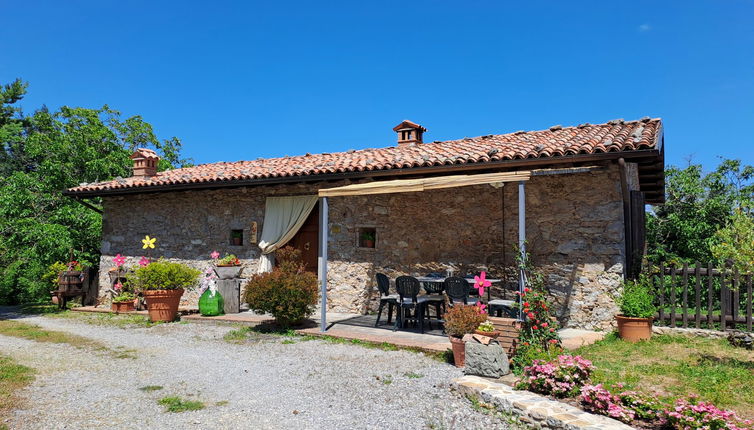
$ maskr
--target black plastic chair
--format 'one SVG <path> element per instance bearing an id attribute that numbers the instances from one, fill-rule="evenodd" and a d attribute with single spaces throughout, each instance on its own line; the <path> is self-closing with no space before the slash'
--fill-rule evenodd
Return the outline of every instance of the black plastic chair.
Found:
<path id="1" fill-rule="evenodd" d="M 407 319 L 406 312 L 414 310 L 414 319 L 419 323 L 421 332 L 424 333 L 424 315 L 427 302 L 423 299 L 418 298 L 421 286 L 420 282 L 416 278 L 409 276 L 401 276 L 396 279 L 396 289 L 399 295 L 398 310 L 394 331 L 400 326 L 403 327 Z"/>
<path id="2" fill-rule="evenodd" d="M 388 305 L 388 324 L 390 324 L 392 319 L 393 310 L 398 304 L 399 296 L 395 294 L 391 295 L 389 291 L 390 285 L 390 281 L 388 277 L 381 273 L 377 273 L 376 276 L 377 285 L 380 293 L 380 301 L 375 328 L 379 325 L 380 320 L 383 309 L 386 304 Z"/>
<path id="3" fill-rule="evenodd" d="M 470 304 L 475 305 L 479 300 L 475 298 L 469 298 L 469 291 L 471 287 L 467 279 L 459 277 L 450 277 L 445 280 L 445 291 L 449 299 L 451 306 L 455 303 L 458 302 L 465 304 Z"/>
<path id="4" fill-rule="evenodd" d="M 444 285 L 444 281 L 442 282 L 422 282 L 422 286 L 427 294 L 424 298 L 427 303 L 427 317 L 430 317 L 428 309 L 430 305 L 435 307 L 435 317 L 439 320 L 445 311 Z"/>

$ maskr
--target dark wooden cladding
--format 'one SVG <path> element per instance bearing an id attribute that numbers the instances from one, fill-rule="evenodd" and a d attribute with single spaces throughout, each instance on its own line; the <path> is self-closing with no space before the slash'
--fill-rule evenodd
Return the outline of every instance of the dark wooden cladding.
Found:
<path id="1" fill-rule="evenodd" d="M 656 268 L 649 267 L 650 279 L 658 309 L 655 320 L 655 324 L 664 324 L 673 327 L 719 329 L 717 330 L 734 329 L 752 331 L 754 320 L 752 313 L 754 281 L 754 273 L 742 273 L 736 268 L 715 268 L 713 263 L 702 264 L 697 262 L 690 267 L 686 262 L 681 266 L 663 263 Z M 706 311 L 704 303 L 706 299 Z"/>

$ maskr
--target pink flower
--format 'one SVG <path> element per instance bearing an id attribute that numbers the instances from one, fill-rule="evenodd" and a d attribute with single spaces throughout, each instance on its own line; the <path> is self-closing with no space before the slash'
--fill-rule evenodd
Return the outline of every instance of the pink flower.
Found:
<path id="1" fill-rule="evenodd" d="M 219 258 L 220 254 L 220 253 L 215 250 L 210 254 L 211 258 L 215 260 Z"/>
<path id="2" fill-rule="evenodd" d="M 544 328 L 547 328 L 548 327 L 548 323 L 546 322 L 544 322 L 540 325 Z"/>
<path id="3" fill-rule="evenodd" d="M 480 302 L 478 302 L 477 305 L 479 308 L 479 313 L 481 314 L 485 314 L 487 313 L 486 310 L 487 305 L 483 304 Z"/>
<path id="4" fill-rule="evenodd" d="M 150 264 L 150 260 L 146 257 L 143 256 L 139 261 L 138 264 L 142 266 L 143 267 L 148 266 L 146 265 Z"/>
<path id="5" fill-rule="evenodd" d="M 474 287 L 478 289 L 480 296 L 484 295 L 484 287 L 488 287 L 492 286 L 490 281 L 486 279 L 486 272 L 482 271 L 480 275 L 481 276 L 474 276 L 475 283 Z"/>
<path id="6" fill-rule="evenodd" d="M 114 284 L 114 288 L 117 292 L 118 291 L 122 290 L 123 287 L 121 283 L 119 282 L 118 282 Z"/>
<path id="7" fill-rule="evenodd" d="M 126 261 L 126 258 L 120 254 L 118 254 L 114 257 L 113 261 L 116 266 L 116 267 L 120 268 Z"/>

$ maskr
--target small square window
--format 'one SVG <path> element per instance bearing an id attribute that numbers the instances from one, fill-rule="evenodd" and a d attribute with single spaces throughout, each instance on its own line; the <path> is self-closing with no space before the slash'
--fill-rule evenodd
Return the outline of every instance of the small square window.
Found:
<path id="1" fill-rule="evenodd" d="M 362 227 L 358 229 L 358 247 L 363 248 L 367 248 L 372 249 L 376 248 L 376 228 L 370 227 Z"/>
<path id="2" fill-rule="evenodd" d="M 237 229 L 233 229 L 230 233 L 230 245 L 235 246 L 243 246 L 244 241 L 243 240 L 243 230 Z"/>

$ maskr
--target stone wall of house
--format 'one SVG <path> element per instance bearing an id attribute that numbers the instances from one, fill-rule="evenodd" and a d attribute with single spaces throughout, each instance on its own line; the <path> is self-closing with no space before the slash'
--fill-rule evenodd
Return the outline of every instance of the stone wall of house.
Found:
<path id="1" fill-rule="evenodd" d="M 373 280 L 375 272 L 382 272 L 393 278 L 402 274 L 416 275 L 451 269 L 457 274 L 472 273 L 487 270 L 491 276 L 505 279 L 505 287 L 515 290 L 515 247 L 518 235 L 518 186 L 507 183 L 502 189 L 486 185 L 412 193 L 331 198 L 328 285 L 328 309 L 341 312 L 368 312 L 376 308 L 378 294 Z M 534 263 L 544 272 L 561 321 L 566 326 L 588 328 L 607 328 L 617 310 L 611 297 L 618 290 L 623 274 L 623 214 L 618 167 L 613 165 L 605 169 L 586 173 L 533 177 L 526 185 L 527 246 Z M 251 222 L 257 222 L 260 235 L 263 227 L 265 197 L 273 195 L 314 194 L 316 185 L 283 185 L 263 187 L 137 195 L 105 199 L 100 285 L 106 287 L 113 256 L 119 253 L 129 257 L 129 264 L 135 264 L 142 254 L 141 239 L 148 234 L 158 239 L 153 255 L 176 260 L 201 269 L 209 267 L 209 252 L 235 253 L 244 263 L 244 276 L 251 276 L 257 269 L 259 249 L 248 243 Z M 359 233 L 366 228 L 376 230 L 376 248 L 358 248 Z M 244 229 L 244 246 L 230 246 L 230 229 Z M 195 295 L 185 295 L 185 304 L 197 303 Z"/>

